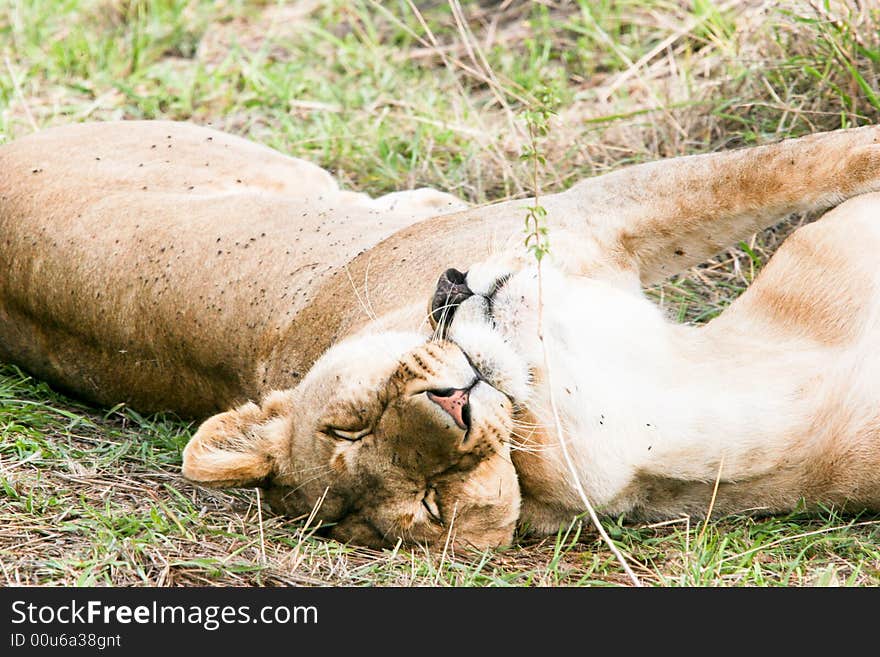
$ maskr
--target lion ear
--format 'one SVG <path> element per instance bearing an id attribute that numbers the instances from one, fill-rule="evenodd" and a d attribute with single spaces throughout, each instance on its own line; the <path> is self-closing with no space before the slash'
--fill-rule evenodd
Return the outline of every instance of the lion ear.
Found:
<path id="1" fill-rule="evenodd" d="M 292 409 L 288 395 L 283 392 L 273 392 L 264 400 L 262 407 L 250 402 L 233 410 L 215 415 L 203 422 L 184 449 L 182 470 L 183 476 L 194 482 L 211 487 L 252 487 L 264 484 L 278 468 L 285 458 L 289 458 L 288 449 L 291 436 Z"/>

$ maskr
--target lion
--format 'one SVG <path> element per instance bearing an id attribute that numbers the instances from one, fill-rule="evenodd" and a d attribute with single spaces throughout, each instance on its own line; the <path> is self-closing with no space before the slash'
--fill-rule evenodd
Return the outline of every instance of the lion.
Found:
<path id="1" fill-rule="evenodd" d="M 134 121 L 66 125 L 0 146 L 0 359 L 17 364 L 61 389 L 100 405 L 125 403 L 143 411 L 168 410 L 203 421 L 182 453 L 182 474 L 196 484 L 214 487 L 262 487 L 273 510 L 295 517 L 314 516 L 333 539 L 378 547 L 404 542 L 491 548 L 511 543 L 516 527 L 551 533 L 585 511 L 580 487 L 601 511 L 645 519 L 705 513 L 717 483 L 715 510 L 775 513 L 802 503 L 880 510 L 880 415 L 875 404 L 880 363 L 873 346 L 880 335 L 880 227 L 880 127 L 839 130 L 758 147 L 650 162 L 581 181 L 566 191 L 542 197 L 554 246 L 539 272 L 522 248 L 523 199 L 472 207 L 450 195 L 426 188 L 374 198 L 345 191 L 320 167 L 231 135 L 186 123 Z M 796 212 L 817 212 L 835 208 L 789 237 L 747 291 L 722 314 L 701 328 L 671 324 L 642 293 L 643 289 Z M 575 468 L 564 467 L 564 446 Z"/>

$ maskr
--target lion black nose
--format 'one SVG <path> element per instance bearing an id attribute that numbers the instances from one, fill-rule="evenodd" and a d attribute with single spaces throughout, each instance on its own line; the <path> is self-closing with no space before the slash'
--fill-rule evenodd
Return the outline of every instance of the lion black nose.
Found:
<path id="1" fill-rule="evenodd" d="M 466 285 L 466 274 L 451 268 L 445 271 L 439 279 L 430 305 L 430 319 L 433 329 L 439 325 L 442 329 L 449 325 L 455 311 L 462 302 L 474 294 Z"/>
<path id="2" fill-rule="evenodd" d="M 464 389 L 452 389 L 432 390 L 427 391 L 427 397 L 439 406 L 450 415 L 458 427 L 466 430 L 469 428 L 470 420 L 469 398 L 470 388 Z"/>

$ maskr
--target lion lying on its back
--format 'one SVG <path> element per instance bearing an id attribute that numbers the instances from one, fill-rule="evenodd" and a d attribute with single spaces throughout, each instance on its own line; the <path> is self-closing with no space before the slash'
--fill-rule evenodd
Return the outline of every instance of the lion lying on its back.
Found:
<path id="1" fill-rule="evenodd" d="M 316 512 L 334 537 L 375 546 L 405 540 L 492 546 L 509 542 L 518 521 L 537 531 L 552 531 L 583 511 L 550 421 L 548 375 L 579 476 L 593 502 L 608 512 L 650 517 L 705 512 L 716 476 L 720 479 L 717 509 L 781 511 L 806 502 L 880 509 L 880 414 L 875 410 L 880 363 L 873 348 L 880 334 L 878 196 L 853 199 L 789 238 L 748 292 L 705 329 L 669 325 L 640 293 L 640 286 L 671 275 L 792 212 L 826 208 L 880 188 L 880 130 L 873 128 L 834 132 L 758 148 L 644 164 L 590 180 L 543 200 L 556 249 L 544 275 L 544 328 L 552 368 L 545 372 L 536 335 L 536 283 L 521 250 L 522 200 L 466 210 L 457 199 L 428 190 L 374 200 L 341 191 L 321 169 L 228 135 L 185 124 L 136 122 L 68 126 L 0 146 L 0 355 L 68 390 L 103 404 L 125 401 L 146 411 L 165 408 L 196 417 L 244 403 L 205 421 L 184 452 L 185 476 L 211 486 L 263 486 L 274 508 L 295 516 Z"/>

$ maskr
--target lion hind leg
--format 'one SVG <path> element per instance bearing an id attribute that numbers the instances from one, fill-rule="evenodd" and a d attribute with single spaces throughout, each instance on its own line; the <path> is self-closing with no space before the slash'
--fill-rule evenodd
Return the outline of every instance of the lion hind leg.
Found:
<path id="1" fill-rule="evenodd" d="M 570 190 L 581 208 L 592 215 L 589 222 L 607 251 L 623 267 L 637 270 L 643 284 L 653 283 L 703 261 L 732 244 L 778 222 L 792 213 L 822 211 L 858 194 L 880 190 L 880 125 L 818 134 L 759 147 L 685 157 L 639 165 L 580 183 Z"/>

